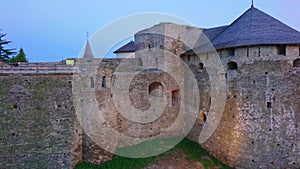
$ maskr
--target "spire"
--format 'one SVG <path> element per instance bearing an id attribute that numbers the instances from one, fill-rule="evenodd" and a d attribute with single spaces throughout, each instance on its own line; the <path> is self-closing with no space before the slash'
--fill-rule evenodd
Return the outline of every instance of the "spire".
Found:
<path id="1" fill-rule="evenodd" d="M 87 43 L 86 44 L 83 58 L 91 58 L 89 59 L 94 58 L 91 48 L 89 42 L 88 38 L 87 41 Z"/>
<path id="2" fill-rule="evenodd" d="M 252 0 L 251 7 L 252 8 L 254 8 L 254 0 Z"/>

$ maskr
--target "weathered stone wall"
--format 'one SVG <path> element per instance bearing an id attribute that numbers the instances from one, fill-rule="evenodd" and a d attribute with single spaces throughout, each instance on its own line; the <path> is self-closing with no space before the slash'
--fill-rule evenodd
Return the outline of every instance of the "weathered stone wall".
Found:
<path id="1" fill-rule="evenodd" d="M 180 98 L 177 98 L 177 103 L 172 96 L 172 91 L 180 90 L 175 81 L 167 74 L 161 72 L 157 70 L 149 70 L 149 71 L 138 73 L 130 83 L 129 92 L 129 96 L 130 102 L 134 108 L 141 111 L 145 111 L 149 110 L 150 106 L 150 102 L 149 101 L 150 97 L 165 97 L 167 104 L 166 108 L 160 117 L 153 121 L 152 122 L 143 124 L 134 122 L 123 117 L 121 113 L 117 110 L 113 102 L 112 98 L 112 94 L 110 90 L 102 91 L 98 91 L 97 96 L 99 107 L 105 112 L 105 116 L 107 120 L 109 125 L 114 128 L 119 132 L 128 136 L 136 138 L 150 138 L 162 133 L 169 129 L 177 117 L 179 112 L 180 102 Z M 161 96 L 153 96 L 149 91 L 149 87 L 152 83 L 160 82 L 163 88 L 162 91 Z M 173 136 L 177 135 L 176 134 L 174 129 Z M 168 134 L 172 135 L 171 133 Z"/>
<path id="2" fill-rule="evenodd" d="M 234 77 L 228 77 L 228 98 L 222 120 L 217 130 L 214 134 L 212 138 L 207 141 L 204 146 L 223 161 L 232 166 L 238 167 L 257 168 L 295 168 L 300 165 L 297 156 L 299 150 L 297 138 L 299 117 L 299 90 L 297 89 L 300 84 L 297 75 L 299 71 L 291 73 L 287 72 L 280 72 L 270 71 L 270 67 L 274 68 L 276 64 L 280 67 L 284 67 L 288 63 L 280 62 L 275 63 L 271 61 L 257 61 L 254 66 L 260 67 L 261 71 L 253 71 L 254 65 L 248 65 L 244 67 L 249 73 Z"/>
<path id="3" fill-rule="evenodd" d="M 111 160 L 113 154 L 112 153 L 105 150 L 92 140 L 89 136 L 84 133 L 83 136 L 82 145 L 83 149 L 82 156 L 82 161 L 88 162 L 94 164 L 100 164 L 109 160 Z"/>
<path id="4" fill-rule="evenodd" d="M 293 60 L 299 57 L 299 47 L 295 46 L 287 46 L 286 56 L 277 55 L 275 46 L 256 46 L 247 48 L 236 48 L 234 56 L 229 55 L 226 50 L 219 51 L 223 65 L 226 71 L 227 89 L 227 99 L 224 112 L 220 123 L 211 138 L 201 145 L 218 158 L 225 163 L 233 167 L 240 168 L 299 168 L 300 164 L 299 153 L 300 153 L 299 140 L 299 130 L 300 106 L 299 93 L 300 95 L 299 67 L 293 67 Z M 196 141 L 198 138 L 198 133 L 201 129 L 202 125 L 195 125 L 188 137 Z M 227 63 L 231 61 L 237 62 L 238 68 L 235 70 L 227 70 Z M 199 86 L 202 83 L 200 79 L 207 79 L 207 76 L 197 73 Z M 205 100 L 209 100 L 209 96 L 205 96 L 205 92 L 201 93 Z M 196 63 L 189 63 L 192 65 L 196 68 Z M 199 87 L 201 91 L 203 87 Z"/>
<path id="5" fill-rule="evenodd" d="M 46 75 L 47 70 L 39 71 L 34 70 L 30 73 L 27 73 L 31 66 L 34 68 L 48 65 L 42 63 L 41 65 L 28 63 L 24 72 L 11 74 L 6 72 L 18 70 L 18 66 L 13 66 L 7 67 L 7 71 L 0 75 L 1 84 L 0 119 L 1 123 L 0 134 L 0 163 L 3 168 L 45 168 L 70 168 L 74 166 L 79 162 L 84 161 L 91 162 L 95 164 L 101 163 L 110 159 L 112 154 L 104 150 L 87 136 L 77 118 L 74 107 L 72 85 L 75 81 L 73 75 L 63 72 L 52 72 L 52 67 L 48 66 L 51 70 Z M 122 59 L 108 59 L 100 60 L 94 63 L 89 60 L 87 65 L 83 65 L 82 67 L 98 64 L 96 68 L 102 71 L 96 71 L 97 76 L 91 75 L 87 76 L 88 88 L 93 89 L 92 91 L 107 90 L 111 85 L 112 73 L 120 63 Z M 102 88 L 102 77 L 106 75 L 106 86 Z M 71 73 L 75 73 L 74 67 L 66 66 Z M 139 61 L 135 59 L 136 63 Z"/>
<path id="6" fill-rule="evenodd" d="M 77 66 L 82 70 L 93 67 L 96 70 L 88 70 L 92 73 L 87 73 L 85 77 L 81 78 L 82 82 L 88 82 L 81 87 L 84 89 L 90 89 L 91 94 L 96 94 L 96 98 L 99 104 L 99 109 L 102 110 L 105 102 L 109 101 L 110 94 L 110 90 L 113 82 L 113 73 L 119 65 L 125 59 L 94 59 L 90 60 L 77 60 L 82 64 Z M 105 150 L 84 132 L 82 145 L 83 147 L 83 161 L 89 162 L 95 164 L 100 164 L 111 159 L 112 153 Z M 114 112 L 111 110 L 109 114 L 110 116 L 107 121 L 114 121 L 114 116 L 111 116 Z M 92 119 L 97 117 L 88 117 Z M 127 59 L 131 61 L 135 59 Z"/>
<path id="7" fill-rule="evenodd" d="M 72 102 L 72 90 L 71 75 L 0 75 L 0 89 L 1 93 L 0 98 L 0 119 L 1 123 L 0 134 L 0 165 L 4 168 L 43 168 L 47 166 L 47 168 L 69 168 L 79 161 L 81 161 L 81 139 L 80 130 L 75 126 L 76 119 Z"/>

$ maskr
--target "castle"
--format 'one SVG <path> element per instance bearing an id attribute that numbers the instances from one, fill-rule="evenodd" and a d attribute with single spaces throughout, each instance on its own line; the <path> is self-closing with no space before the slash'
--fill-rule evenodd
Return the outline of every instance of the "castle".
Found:
<path id="1" fill-rule="evenodd" d="M 114 146 L 106 142 L 114 142 L 116 147 L 124 147 L 139 143 L 142 140 L 151 138 L 184 136 L 197 142 L 214 156 L 229 166 L 237 168 L 300 168 L 299 128 L 300 118 L 300 33 L 256 8 L 252 6 L 230 25 L 207 29 L 196 28 L 168 23 L 162 23 L 136 33 L 132 42 L 117 52 L 130 57 L 126 52 L 134 52 L 134 58 L 126 58 L 105 59 L 95 58 L 87 41 L 84 57 L 79 59 L 69 59 L 64 62 L 42 63 L 21 63 L 17 66 L 0 63 L 1 96 L 0 117 L 1 124 L 0 135 L 0 164 L 5 168 L 21 167 L 26 168 L 69 168 L 81 161 L 101 163 L 110 159 Z M 152 105 L 158 105 L 163 105 L 154 108 L 162 112 L 158 118 L 150 117 L 147 113 L 156 115 Z M 144 114 L 137 119 L 128 120 L 127 116 L 133 119 L 132 112 Z M 116 133 L 120 133 L 134 139 L 121 140 Z M 107 134 L 106 125 L 114 130 Z M 101 110 L 103 117 L 98 117 L 97 110 Z M 122 115 L 122 110 L 127 112 Z"/>

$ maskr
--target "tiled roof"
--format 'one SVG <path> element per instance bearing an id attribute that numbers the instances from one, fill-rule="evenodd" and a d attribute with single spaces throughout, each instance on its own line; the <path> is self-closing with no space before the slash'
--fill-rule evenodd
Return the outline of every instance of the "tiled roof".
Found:
<path id="1" fill-rule="evenodd" d="M 257 8 L 252 7 L 248 10 L 223 31 L 223 32 L 216 37 L 213 41 L 214 46 L 218 49 L 221 48 L 226 48 L 243 46 L 263 44 L 300 44 L 300 32 L 297 31 L 288 26 L 267 14 L 257 9 Z"/>
<path id="2" fill-rule="evenodd" d="M 135 52 L 135 43 L 132 41 L 128 43 L 115 51 L 112 53 L 117 53 L 115 54 L 119 53 L 130 52 Z"/>
<path id="3" fill-rule="evenodd" d="M 203 32 L 210 41 L 212 41 L 221 33 L 227 28 L 228 28 L 228 25 L 224 26 L 216 27 L 214 28 L 204 29 Z"/>
<path id="4" fill-rule="evenodd" d="M 254 7 L 252 7 L 243 14 L 231 24 L 228 26 L 219 27 L 208 29 L 204 29 L 203 33 L 204 33 L 211 42 L 215 49 L 222 49 L 236 47 L 258 45 L 285 44 L 300 44 L 300 32 L 297 31 L 267 14 Z M 204 50 L 210 49 L 207 44 L 205 45 L 200 43 L 194 50 L 198 52 Z M 193 52 L 191 49 L 184 54 L 192 54 Z"/>

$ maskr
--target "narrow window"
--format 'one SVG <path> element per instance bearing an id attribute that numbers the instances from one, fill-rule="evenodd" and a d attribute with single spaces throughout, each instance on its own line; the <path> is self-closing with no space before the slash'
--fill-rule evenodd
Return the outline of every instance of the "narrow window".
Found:
<path id="1" fill-rule="evenodd" d="M 94 88 L 94 77 L 90 77 L 90 80 L 91 88 Z"/>
<path id="2" fill-rule="evenodd" d="M 192 60 L 191 59 L 191 56 L 189 54 L 188 56 L 188 61 Z"/>
<path id="3" fill-rule="evenodd" d="M 204 112 L 200 112 L 199 117 L 199 123 L 201 124 L 205 124 L 207 119 L 206 114 Z"/>
<path id="4" fill-rule="evenodd" d="M 111 78 L 112 86 L 114 86 L 114 82 L 116 77 L 114 73 Z"/>
<path id="5" fill-rule="evenodd" d="M 267 102 L 267 108 L 272 108 L 272 103 L 271 102 Z"/>
<path id="6" fill-rule="evenodd" d="M 247 48 L 247 57 L 249 57 L 249 48 Z"/>
<path id="7" fill-rule="evenodd" d="M 297 59 L 293 61 L 293 67 L 300 67 L 300 59 Z"/>
<path id="8" fill-rule="evenodd" d="M 234 56 L 235 54 L 235 49 L 233 48 L 229 48 L 228 51 L 228 56 Z"/>
<path id="9" fill-rule="evenodd" d="M 105 88 L 106 88 L 106 76 L 103 76 L 102 79 L 102 87 Z"/>
<path id="10" fill-rule="evenodd" d="M 236 62 L 231 61 L 227 63 L 227 69 L 230 70 L 237 70 L 237 66 L 238 67 Z"/>
<path id="11" fill-rule="evenodd" d="M 261 47 L 259 45 L 258 50 L 258 57 L 262 56 L 261 55 Z"/>
<path id="12" fill-rule="evenodd" d="M 280 55 L 286 55 L 286 45 L 278 45 L 277 48 L 277 54 Z"/>
<path id="13" fill-rule="evenodd" d="M 176 90 L 172 91 L 172 107 L 174 107 L 179 106 L 180 102 L 180 91 L 179 90 Z"/>

